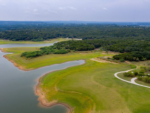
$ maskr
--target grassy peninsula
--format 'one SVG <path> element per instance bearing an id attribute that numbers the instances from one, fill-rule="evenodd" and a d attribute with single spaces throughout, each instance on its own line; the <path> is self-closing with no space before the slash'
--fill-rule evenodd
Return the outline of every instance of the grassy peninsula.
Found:
<path id="1" fill-rule="evenodd" d="M 61 63 L 69 61 L 78 60 L 84 59 L 84 60 L 93 58 L 101 56 L 106 56 L 106 54 L 107 53 L 101 53 L 103 52 L 99 50 L 97 51 L 94 50 L 94 51 L 77 52 L 71 52 L 67 54 L 61 54 L 63 55 L 57 54 L 44 55 L 39 57 L 29 59 L 21 57 L 20 56 L 22 52 L 27 51 L 35 51 L 41 49 L 38 47 L 24 47 L 20 48 L 20 47 L 18 48 L 4 48 L 3 51 L 8 52 L 15 53 L 13 54 L 9 54 L 5 56 L 7 58 L 16 64 L 17 67 L 21 67 L 22 70 L 30 70 L 38 68 L 45 66 L 48 66 L 49 65 Z M 110 55 L 108 52 L 107 56 L 111 56 L 110 57 L 114 54 L 110 53 Z"/>
<path id="2" fill-rule="evenodd" d="M 108 53 L 98 50 L 90 51 L 74 52 L 66 53 L 68 54 L 58 55 L 54 54 L 46 55 L 40 57 L 28 59 L 20 57 L 20 54 L 25 51 L 32 51 L 40 49 L 34 47 L 32 48 L 14 48 L 4 49 L 4 51 L 9 52 L 14 52 L 14 54 L 7 55 L 7 57 L 18 65 L 22 67 L 27 70 L 33 69 L 53 64 L 62 63 L 67 61 L 78 60 L 84 59 L 87 62 L 83 65 L 73 67 L 63 70 L 50 73 L 40 78 L 39 83 L 37 88 L 40 89 L 40 93 L 44 94 L 47 100 L 53 104 L 60 103 L 64 103 L 69 106 L 74 113 L 110 113 L 108 112 L 115 113 L 139 113 L 143 112 L 146 113 L 150 112 L 149 108 L 150 102 L 149 96 L 150 94 L 150 89 L 141 87 L 121 81 L 114 77 L 114 73 L 126 70 L 131 69 L 130 65 L 125 63 L 121 63 L 115 64 L 117 63 L 100 62 L 92 61 L 91 58 L 102 57 L 107 56 L 112 57 L 114 54 L 108 52 Z"/>

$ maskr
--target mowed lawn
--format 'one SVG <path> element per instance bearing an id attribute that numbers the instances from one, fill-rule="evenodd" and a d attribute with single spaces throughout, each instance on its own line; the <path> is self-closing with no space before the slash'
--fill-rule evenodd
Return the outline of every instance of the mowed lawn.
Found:
<path id="1" fill-rule="evenodd" d="M 121 64 L 101 63 L 89 60 L 86 60 L 86 62 L 84 65 L 73 67 L 63 70 L 55 72 L 48 74 L 41 79 L 41 86 L 46 95 L 46 96 L 49 101 L 58 100 L 58 102 L 62 102 L 67 104 L 74 108 L 74 113 L 150 113 L 150 89 L 138 86 L 121 81 L 118 79 L 114 77 L 114 73 L 120 71 L 122 71 L 130 69 L 130 66 L 126 64 Z"/>

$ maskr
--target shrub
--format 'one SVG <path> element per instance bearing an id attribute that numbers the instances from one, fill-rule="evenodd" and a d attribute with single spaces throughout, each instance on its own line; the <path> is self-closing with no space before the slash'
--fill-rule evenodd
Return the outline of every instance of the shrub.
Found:
<path id="1" fill-rule="evenodd" d="M 68 50 L 63 49 L 59 50 L 57 48 L 54 52 L 54 54 L 64 54 L 68 53 Z"/>
<path id="2" fill-rule="evenodd" d="M 122 58 L 121 60 L 120 58 L 120 62 L 124 62 L 126 61 Z"/>
<path id="3" fill-rule="evenodd" d="M 123 73 L 124 76 L 127 77 L 134 77 L 135 76 L 133 72 L 131 71 Z"/>
<path id="4" fill-rule="evenodd" d="M 145 73 L 145 70 L 144 69 L 140 69 L 139 73 Z"/>
<path id="5" fill-rule="evenodd" d="M 144 76 L 143 78 L 142 76 L 142 81 L 149 83 L 148 82 L 149 77 L 148 76 Z"/>
<path id="6" fill-rule="evenodd" d="M 138 76 L 138 78 L 137 76 L 138 80 L 142 81 L 142 76 Z"/>
<path id="7" fill-rule="evenodd" d="M 128 73 L 126 72 L 122 74 L 126 77 L 128 77 Z"/>
<path id="8" fill-rule="evenodd" d="M 107 59 L 111 59 L 109 56 Z"/>
<path id="9" fill-rule="evenodd" d="M 144 73 L 138 73 L 138 76 L 145 76 Z"/>
<path id="10" fill-rule="evenodd" d="M 136 66 L 131 64 L 132 65 L 130 65 L 132 69 L 136 68 Z"/>
<path id="11" fill-rule="evenodd" d="M 147 71 L 150 71 L 150 66 L 148 66 L 147 69 Z"/>
<path id="12" fill-rule="evenodd" d="M 133 72 L 136 77 L 138 75 L 138 71 L 136 70 L 133 71 Z"/>
<path id="13" fill-rule="evenodd" d="M 145 71 L 143 72 L 147 71 L 147 68 L 145 66 L 141 66 L 140 69 L 143 70 Z"/>

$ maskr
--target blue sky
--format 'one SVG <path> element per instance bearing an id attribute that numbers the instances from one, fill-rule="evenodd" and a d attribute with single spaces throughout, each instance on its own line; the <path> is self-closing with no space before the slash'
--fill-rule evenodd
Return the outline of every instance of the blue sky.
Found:
<path id="1" fill-rule="evenodd" d="M 110 22 L 150 22 L 150 13 L 149 15 L 150 7 L 150 0 L 0 0 L 0 20 L 5 20 L 26 21 L 55 21 L 59 20 L 64 21 L 91 21 Z"/>

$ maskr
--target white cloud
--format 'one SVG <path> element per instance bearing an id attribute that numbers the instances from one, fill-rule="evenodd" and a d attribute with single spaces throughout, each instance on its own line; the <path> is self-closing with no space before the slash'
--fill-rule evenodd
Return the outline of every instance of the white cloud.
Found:
<path id="1" fill-rule="evenodd" d="M 65 10 L 67 8 L 65 7 L 59 7 L 60 10 Z"/>
<path id="2" fill-rule="evenodd" d="M 104 10 L 107 10 L 107 8 L 105 7 L 101 8 Z"/>
<path id="3" fill-rule="evenodd" d="M 39 10 L 37 9 L 32 10 L 35 12 L 36 12 Z"/>
<path id="4" fill-rule="evenodd" d="M 73 10 L 77 10 L 77 9 L 71 6 L 68 7 L 68 8 Z"/>
<path id="5" fill-rule="evenodd" d="M 78 10 L 74 7 L 70 6 L 66 7 L 59 7 L 60 10 L 67 10 L 69 9 L 74 10 Z"/>

